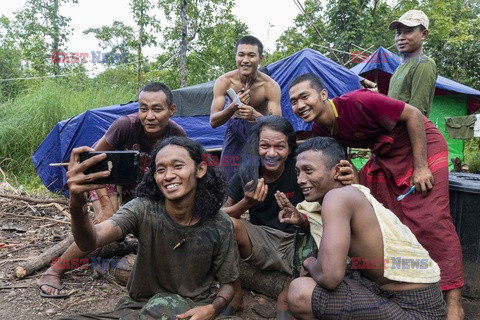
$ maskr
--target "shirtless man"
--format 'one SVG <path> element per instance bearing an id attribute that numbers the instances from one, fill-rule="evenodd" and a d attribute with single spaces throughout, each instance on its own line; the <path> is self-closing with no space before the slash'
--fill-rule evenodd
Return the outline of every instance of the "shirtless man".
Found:
<path id="1" fill-rule="evenodd" d="M 297 180 L 307 202 L 318 202 L 322 205 L 321 214 L 323 233 L 320 243 L 317 257 L 309 257 L 302 263 L 307 273 L 291 282 L 288 291 L 288 306 L 296 319 L 338 319 L 342 318 L 369 319 L 443 319 L 446 315 L 446 310 L 439 284 L 440 272 L 438 265 L 431 259 L 428 253 L 418 242 L 413 234 L 391 211 L 387 209 L 371 195 L 369 189 L 360 185 L 345 186 L 337 180 L 340 174 L 338 162 L 345 157 L 342 147 L 332 138 L 319 137 L 308 140 L 298 147 L 296 162 Z M 280 222 L 296 224 L 304 228 L 308 228 L 308 221 L 282 194 L 276 193 L 277 201 L 283 209 L 279 214 Z M 351 260 L 351 264 L 346 263 L 348 256 Z"/>
<path id="2" fill-rule="evenodd" d="M 289 90 L 293 111 L 306 122 L 313 122 L 312 131 L 315 136 L 326 136 L 334 138 L 345 147 L 370 148 L 372 156 L 359 173 L 359 182 L 370 189 L 372 194 L 397 216 L 415 235 L 417 239 L 441 268 L 440 286 L 444 291 L 447 304 L 448 320 L 459 320 L 464 318 L 461 302 L 461 287 L 464 285 L 461 244 L 451 217 L 449 202 L 447 144 L 441 132 L 415 107 L 402 101 L 366 90 L 356 90 L 330 100 L 327 92 L 318 76 L 311 74 L 303 74 L 293 80 Z M 417 193 L 406 201 L 397 201 L 398 196 L 404 193 L 414 185 Z"/>
<path id="3" fill-rule="evenodd" d="M 216 80 L 214 88 L 214 96 L 211 107 L 210 118 L 210 125 L 215 128 L 228 122 L 223 145 L 221 158 L 225 164 L 227 161 L 229 165 L 225 166 L 225 172 L 228 180 L 232 177 L 240 159 L 240 154 L 244 144 L 250 132 L 251 127 L 258 117 L 269 115 L 282 116 L 280 101 L 281 95 L 280 87 L 274 80 L 264 73 L 258 71 L 258 67 L 263 58 L 263 45 L 258 39 L 252 36 L 245 36 L 236 42 L 236 63 L 237 69 L 229 72 L 221 76 Z M 242 104 L 241 106 L 231 101 L 229 105 L 225 108 L 227 90 L 231 88 L 236 92 Z"/>

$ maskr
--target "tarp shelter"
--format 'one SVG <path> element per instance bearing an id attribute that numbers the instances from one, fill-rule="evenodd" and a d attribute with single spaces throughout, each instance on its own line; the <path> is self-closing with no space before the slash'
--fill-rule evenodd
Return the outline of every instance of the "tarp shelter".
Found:
<path id="1" fill-rule="evenodd" d="M 436 88 L 429 118 L 439 129 L 444 135 L 448 144 L 450 159 L 458 157 L 463 161 L 464 141 L 449 138 L 446 132 L 445 125 L 445 118 L 450 117 L 463 116 L 473 112 L 480 108 L 480 91 L 474 89 L 439 75 L 436 82 Z M 378 49 L 360 63 L 350 69 L 358 75 L 371 81 L 376 82 L 381 93 L 387 94 L 391 75 L 392 75 L 401 62 L 401 58 L 383 47 L 379 47 Z"/>
<path id="2" fill-rule="evenodd" d="M 128 103 L 94 109 L 86 111 L 81 114 L 58 123 L 36 150 L 32 159 L 39 176 L 47 188 L 53 192 L 67 193 L 64 187 L 66 180 L 64 167 L 50 167 L 49 163 L 63 162 L 67 161 L 73 148 L 83 145 L 92 145 L 101 137 L 113 121 L 121 116 L 136 112 L 138 108 L 137 101 Z M 303 49 L 297 53 L 264 67 L 263 70 L 279 83 L 282 92 L 281 105 L 283 114 L 292 124 L 297 132 L 310 130 L 311 124 L 304 123 L 292 113 L 288 93 L 288 85 L 298 75 L 309 72 L 316 74 L 321 77 L 331 98 L 359 88 L 358 76 L 351 71 L 327 58 L 315 50 L 309 49 Z M 225 130 L 225 125 L 212 129 L 209 123 L 209 115 L 213 92 L 214 81 L 174 90 L 173 89 L 174 102 L 177 106 L 177 111 L 173 119 L 185 129 L 187 136 L 202 143 L 207 150 L 221 148 Z"/>

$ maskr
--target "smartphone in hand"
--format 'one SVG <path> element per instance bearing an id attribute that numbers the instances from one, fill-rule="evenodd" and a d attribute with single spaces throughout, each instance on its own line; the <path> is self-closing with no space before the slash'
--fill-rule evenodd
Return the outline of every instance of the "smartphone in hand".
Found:
<path id="1" fill-rule="evenodd" d="M 93 151 L 80 154 L 79 157 L 81 162 L 85 161 L 93 156 L 104 153 L 107 155 L 106 159 L 96 164 L 84 171 L 85 174 L 89 174 L 97 172 L 109 170 L 112 173 L 107 177 L 99 179 L 93 182 L 97 184 L 105 184 L 128 185 L 137 184 L 141 178 L 140 167 L 140 153 L 137 151 Z"/>

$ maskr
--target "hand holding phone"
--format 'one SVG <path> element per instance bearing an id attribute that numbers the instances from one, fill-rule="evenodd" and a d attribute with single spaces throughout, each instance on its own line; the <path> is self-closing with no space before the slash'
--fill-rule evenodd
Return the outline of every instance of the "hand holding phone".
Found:
<path id="1" fill-rule="evenodd" d="M 107 155 L 106 159 L 97 163 L 84 171 L 84 174 L 89 174 L 107 170 L 111 172 L 109 176 L 104 178 L 99 179 L 91 182 L 97 184 L 105 184 L 128 185 L 137 184 L 141 177 L 140 168 L 140 153 L 137 151 L 92 151 L 79 154 L 80 163 L 96 155 L 104 153 Z"/>

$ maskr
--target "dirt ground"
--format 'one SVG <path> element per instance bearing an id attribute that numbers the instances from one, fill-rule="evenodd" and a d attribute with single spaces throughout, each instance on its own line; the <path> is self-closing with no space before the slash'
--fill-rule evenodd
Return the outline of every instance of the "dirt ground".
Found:
<path id="1" fill-rule="evenodd" d="M 27 277 L 20 279 L 15 278 L 16 267 L 37 256 L 65 238 L 70 234 L 69 219 L 66 209 L 66 205 L 55 203 L 38 203 L 17 199 L 13 199 L 11 194 L 0 193 L 0 319 L 30 320 L 35 319 L 56 319 L 60 316 L 82 313 L 94 313 L 113 310 L 116 303 L 121 297 L 127 294 L 126 289 L 116 282 L 112 272 L 100 274 L 91 268 L 71 270 L 64 275 L 63 282 L 70 292 L 69 297 L 62 299 L 49 299 L 40 297 L 36 279 L 45 271 L 46 267 Z M 244 309 L 236 314 L 242 319 L 273 319 L 275 315 L 275 302 L 271 298 L 251 292 L 245 291 L 244 296 Z"/>
<path id="2" fill-rule="evenodd" d="M 62 315 L 75 314 L 85 312 L 94 312 L 111 311 L 121 296 L 126 295 L 126 289 L 117 283 L 111 273 L 101 275 L 90 268 L 67 271 L 63 281 L 69 290 L 70 296 L 64 299 L 48 299 L 40 297 L 36 280 L 46 268 L 40 270 L 33 274 L 22 279 L 16 279 L 15 274 L 16 267 L 37 256 L 63 239 L 70 233 L 69 218 L 64 204 L 54 203 L 37 203 L 20 199 L 14 199 L 9 195 L 0 193 L 0 319 L 28 320 L 35 319 L 55 319 Z M 236 315 L 241 319 L 275 319 L 275 304 L 273 299 L 248 291 L 244 291 L 244 309 Z M 480 299 L 463 299 L 467 319 L 480 319 Z"/>

